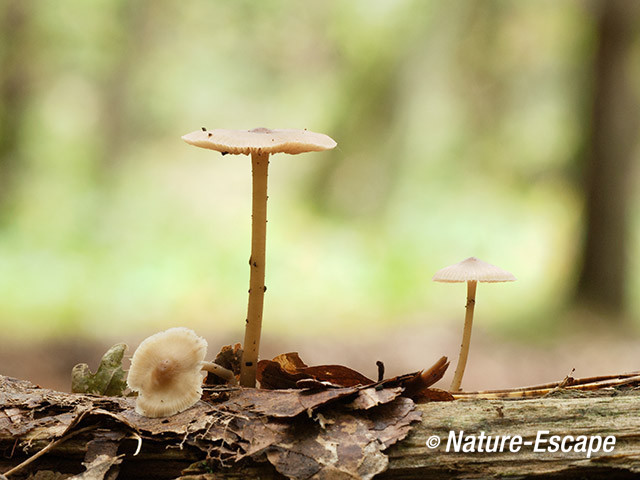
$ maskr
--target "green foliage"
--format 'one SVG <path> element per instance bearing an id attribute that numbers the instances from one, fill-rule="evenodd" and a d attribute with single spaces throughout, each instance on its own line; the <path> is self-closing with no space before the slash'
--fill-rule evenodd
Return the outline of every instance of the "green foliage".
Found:
<path id="1" fill-rule="evenodd" d="M 87 364 L 79 364 L 73 367 L 71 384 L 73 393 L 79 393 L 112 396 L 122 396 L 123 392 L 127 387 L 126 378 L 126 373 L 122 367 L 122 361 L 128 345 L 121 343 L 113 346 L 104 354 L 96 373 L 91 372 Z"/>
<path id="2" fill-rule="evenodd" d="M 581 204 L 575 171 L 586 88 L 574 81 L 585 77 L 592 32 L 589 10 L 574 2 L 462 2 L 358 0 L 354 1 L 262 2 L 185 1 L 69 1 L 63 6 L 48 1 L 29 10 L 28 37 L 18 58 L 29 59 L 29 94 L 17 141 L 22 165 L 0 232 L 0 324 L 7 336 L 58 335 L 68 332 L 98 336 L 163 328 L 177 323 L 225 331 L 241 332 L 245 315 L 249 243 L 249 162 L 245 157 L 225 156 L 187 147 L 178 137 L 197 128 L 305 127 L 331 135 L 339 144 L 335 151 L 292 158 L 277 155 L 271 160 L 265 329 L 306 335 L 311 331 L 372 328 L 418 318 L 458 317 L 459 290 L 430 283 L 435 270 L 473 255 L 514 272 L 521 282 L 505 288 L 487 288 L 479 300 L 493 306 L 487 321 L 497 326 L 562 307 L 570 288 L 580 236 Z"/>

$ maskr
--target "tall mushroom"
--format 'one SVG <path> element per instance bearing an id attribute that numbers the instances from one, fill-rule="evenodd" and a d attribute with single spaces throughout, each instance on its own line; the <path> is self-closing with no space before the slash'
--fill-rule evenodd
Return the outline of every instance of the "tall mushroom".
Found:
<path id="1" fill-rule="evenodd" d="M 463 335 L 458 362 L 450 388 L 451 391 L 460 391 L 461 384 L 467 360 L 471 336 L 477 283 L 482 282 L 489 283 L 515 281 L 516 279 L 514 275 L 495 266 L 473 257 L 471 257 L 458 263 L 439 270 L 433 277 L 434 281 L 447 283 L 462 282 L 467 282 L 467 301 Z"/>
<path id="2" fill-rule="evenodd" d="M 248 387 L 255 386 L 262 321 L 265 288 L 266 224 L 268 163 L 270 154 L 281 153 L 297 154 L 312 151 L 320 151 L 332 149 L 336 146 L 336 142 L 326 135 L 303 130 L 273 130 L 265 128 L 258 128 L 250 130 L 229 130 L 223 129 L 207 130 L 204 128 L 181 137 L 189 144 L 218 151 L 223 154 L 240 154 L 251 155 L 252 167 L 252 218 L 249 297 L 240 378 L 240 385 Z"/>

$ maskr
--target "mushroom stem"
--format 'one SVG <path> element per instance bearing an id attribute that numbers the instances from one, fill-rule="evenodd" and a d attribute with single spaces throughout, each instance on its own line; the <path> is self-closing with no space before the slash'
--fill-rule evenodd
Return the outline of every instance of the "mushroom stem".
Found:
<path id="1" fill-rule="evenodd" d="M 455 392 L 460 391 L 461 383 L 466 365 L 471 337 L 475 300 L 477 281 L 467 281 L 467 300 L 463 336 L 458 361 L 452 382 L 450 387 L 450 391 Z"/>
<path id="2" fill-rule="evenodd" d="M 269 157 L 268 153 L 255 152 L 251 154 L 252 164 L 252 231 L 250 265 L 250 284 L 247 316 L 240 375 L 240 384 L 245 387 L 255 387 L 258 356 L 261 332 L 265 286 L 265 270 L 267 191 L 267 184 Z"/>
<path id="3" fill-rule="evenodd" d="M 225 380 L 232 385 L 236 385 L 237 383 L 236 379 L 232 371 L 221 366 L 215 363 L 211 362 L 204 361 L 201 366 L 202 370 L 212 373 L 217 376 Z"/>

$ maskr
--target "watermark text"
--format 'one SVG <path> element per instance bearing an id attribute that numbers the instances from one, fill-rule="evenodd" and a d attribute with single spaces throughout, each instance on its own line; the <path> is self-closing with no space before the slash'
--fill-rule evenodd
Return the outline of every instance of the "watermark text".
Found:
<path id="1" fill-rule="evenodd" d="M 446 441 L 445 451 L 453 453 L 500 453 L 504 452 L 519 453 L 524 447 L 531 448 L 534 453 L 575 453 L 582 454 L 586 458 L 591 458 L 593 454 L 601 452 L 610 453 L 614 451 L 616 442 L 616 437 L 612 435 L 607 436 L 595 435 L 556 435 L 547 430 L 541 430 L 537 432 L 535 439 L 525 439 L 520 435 L 488 435 L 483 431 L 476 434 L 471 434 L 461 431 L 450 431 Z M 427 439 L 426 444 L 428 448 L 433 449 L 438 448 L 442 442 L 438 435 L 432 435 Z"/>

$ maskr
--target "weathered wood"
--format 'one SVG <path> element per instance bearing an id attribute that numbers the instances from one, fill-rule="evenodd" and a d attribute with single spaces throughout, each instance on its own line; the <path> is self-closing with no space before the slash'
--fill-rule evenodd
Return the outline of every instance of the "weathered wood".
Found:
<path id="1" fill-rule="evenodd" d="M 390 459 L 389 469 L 378 478 L 408 479 L 427 478 L 468 478 L 494 476 L 517 476 L 521 478 L 534 478 L 538 476 L 556 476 L 564 478 L 628 478 L 640 471 L 640 397 L 639 393 L 610 395 L 585 394 L 577 398 L 560 394 L 556 397 L 520 400 L 483 400 L 425 404 L 418 406 L 423 413 L 423 420 L 402 443 L 392 447 L 386 452 Z M 521 436 L 524 442 L 535 442 L 538 432 L 548 431 L 546 438 L 552 435 L 576 437 L 580 435 L 605 437 L 611 435 L 617 439 L 612 453 L 598 452 L 587 458 L 585 453 L 533 452 L 533 446 L 524 446 L 517 454 L 507 451 L 500 453 L 457 453 L 445 451 L 448 435 L 452 432 L 479 435 L 481 431 L 490 436 Z M 437 435 L 442 441 L 440 447 L 432 451 L 426 447 L 427 438 Z"/>
<path id="2" fill-rule="evenodd" d="M 640 392 L 631 389 L 610 390 L 591 394 L 561 392 L 546 398 L 518 400 L 478 400 L 428 403 L 417 406 L 422 413 L 422 423 L 415 423 L 408 437 L 385 451 L 389 458 L 388 469 L 375 478 L 413 479 L 432 478 L 484 478 L 492 476 L 515 476 L 522 478 L 560 477 L 565 478 L 633 478 L 640 470 Z M 138 425 L 127 413 L 132 406 L 132 399 L 112 399 L 26 389 L 23 394 L 0 395 L 0 472 L 5 472 L 55 440 L 76 429 L 95 426 L 61 443 L 31 464 L 8 478 L 25 478 L 31 473 L 44 470 L 73 474 L 82 472 L 89 441 L 95 438 L 95 432 L 108 430 L 123 432 L 124 438 L 117 453 L 122 456 L 119 478 L 180 478 L 184 480 L 202 480 L 247 478 L 284 479 L 263 457 L 242 459 L 239 463 L 227 462 L 227 467 L 185 469 L 206 459 L 206 440 L 184 441 L 192 426 L 201 422 L 207 405 L 197 406 L 172 421 L 184 422 L 183 434 L 171 435 Z M 533 452 L 533 445 L 525 445 L 517 452 L 509 452 L 508 441 L 518 434 L 524 442 L 534 442 L 540 431 L 548 431 L 545 437 L 556 436 L 615 436 L 615 446 L 612 452 L 597 451 L 588 458 L 585 452 Z M 462 431 L 466 435 L 508 436 L 503 452 L 446 452 L 446 446 L 450 431 L 457 435 Z M 83 417 L 78 417 L 78 405 L 83 402 L 93 402 L 93 410 Z M 432 435 L 442 440 L 438 448 L 430 449 L 425 445 Z M 22 432 L 20 422 L 27 418 L 40 423 Z M 133 456 L 139 442 L 136 431 L 143 432 L 142 448 L 138 456 Z M 183 431 L 179 425 L 172 423 L 175 432 Z M 55 415 L 56 421 L 48 421 L 47 415 Z M 568 448 L 576 443 L 567 442 Z"/>

